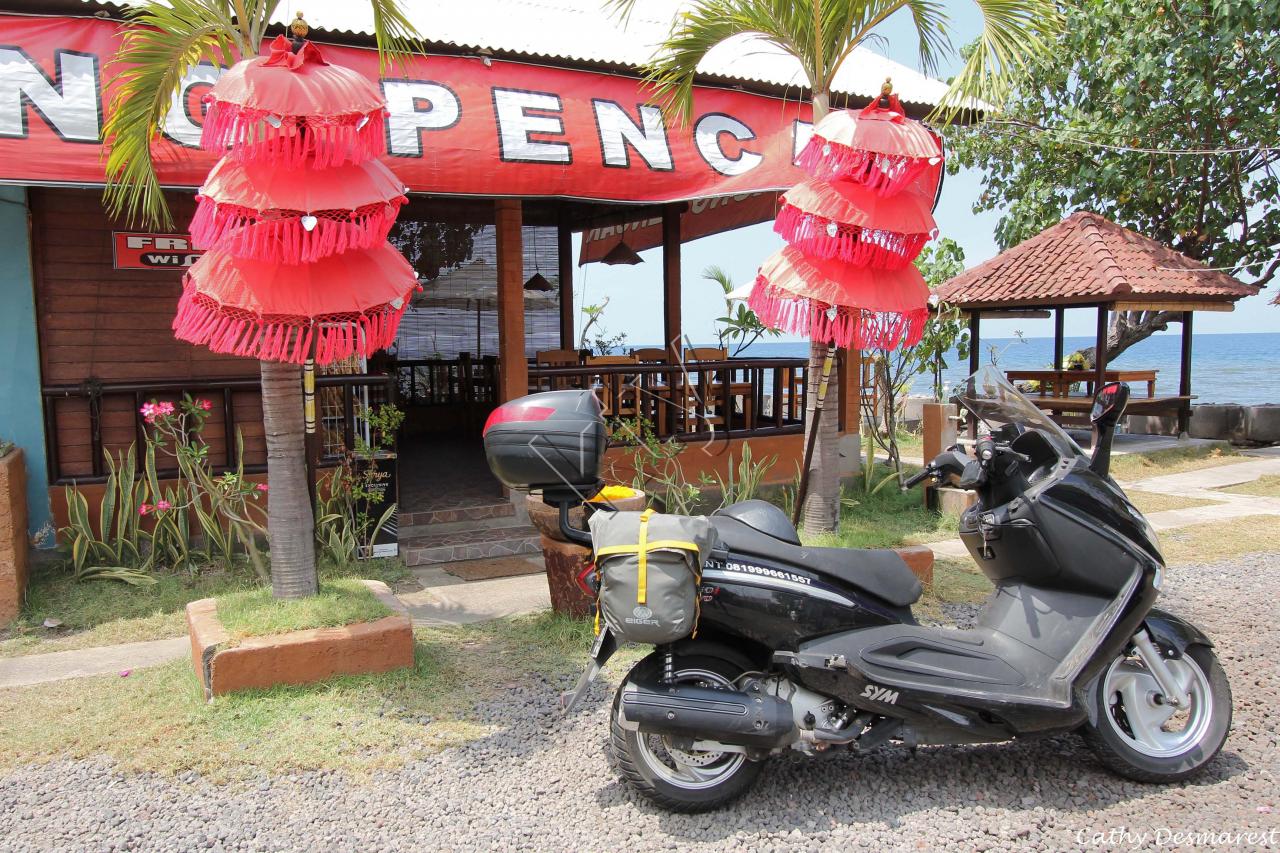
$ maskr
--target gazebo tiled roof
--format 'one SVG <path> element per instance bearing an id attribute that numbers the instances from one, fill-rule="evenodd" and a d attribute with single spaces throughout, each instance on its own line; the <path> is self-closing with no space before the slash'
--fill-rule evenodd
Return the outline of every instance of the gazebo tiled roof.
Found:
<path id="1" fill-rule="evenodd" d="M 1257 293 L 1258 287 L 1246 284 L 1225 273 L 1211 269 L 1151 239 L 1090 212 L 1078 212 L 1059 223 L 946 282 L 936 290 L 939 298 L 961 308 L 1044 308 L 1082 304 L 1119 303 L 1138 305 L 1204 307 L 1206 303 L 1220 303 L 1226 311 L 1235 300 Z"/>

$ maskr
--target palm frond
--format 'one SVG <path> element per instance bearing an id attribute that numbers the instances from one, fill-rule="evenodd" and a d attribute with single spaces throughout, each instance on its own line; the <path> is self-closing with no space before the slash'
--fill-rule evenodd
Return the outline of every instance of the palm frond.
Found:
<path id="1" fill-rule="evenodd" d="M 391 65 L 403 65 L 404 61 L 412 56 L 426 53 L 423 39 L 397 0 L 368 0 L 373 12 L 373 23 L 379 55 L 379 71 L 383 72 Z"/>
<path id="2" fill-rule="evenodd" d="M 139 222 L 152 227 L 172 227 L 172 220 L 155 171 L 151 146 L 187 71 L 204 59 L 230 65 L 238 51 L 234 27 L 224 7 L 215 0 L 171 0 L 165 4 L 151 1 L 127 11 L 132 24 L 124 31 L 120 49 L 107 72 L 117 81 L 104 129 L 104 139 L 107 145 L 105 202 L 110 214 L 131 224 Z"/>
<path id="3" fill-rule="evenodd" d="M 1054 0 L 974 0 L 983 18 L 983 30 L 963 67 L 953 80 L 946 96 L 930 116 L 931 120 L 949 122 L 977 107 L 975 100 L 999 107 L 1012 85 L 1030 66 L 1048 55 L 1064 20 Z"/>

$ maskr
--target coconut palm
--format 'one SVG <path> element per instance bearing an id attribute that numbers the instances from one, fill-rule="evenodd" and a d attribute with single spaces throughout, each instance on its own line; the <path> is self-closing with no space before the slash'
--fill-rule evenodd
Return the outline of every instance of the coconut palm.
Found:
<path id="1" fill-rule="evenodd" d="M 857 48 L 877 36 L 874 30 L 893 14 L 903 10 L 912 17 L 918 39 L 917 50 L 924 73 L 935 73 L 940 59 L 952 52 L 948 17 L 938 0 L 694 0 L 677 16 L 665 41 L 658 47 L 646 70 L 669 112 L 685 118 L 690 113 L 697 66 L 713 48 L 734 37 L 754 34 L 797 59 L 809 84 L 815 124 L 829 111 L 832 80 Z M 1046 54 L 1062 21 L 1054 0 L 972 0 L 983 20 L 982 32 L 930 119 L 945 122 L 964 114 L 980 103 L 999 104 L 1019 73 Z M 838 522 L 839 472 L 837 418 L 821 419 L 811 470 L 811 484 L 803 511 L 806 532 L 832 531 Z M 827 348 L 825 342 L 813 342 L 808 376 L 819 377 Z M 608 0 L 608 5 L 625 21 L 637 0 Z M 816 381 L 808 388 L 807 423 L 812 427 L 817 393 Z M 839 409 L 838 391 L 828 395 L 827 408 Z"/>
<path id="2" fill-rule="evenodd" d="M 151 147 L 184 77 L 198 62 L 212 62 L 224 67 L 258 54 L 279 0 L 146 0 L 131 3 L 126 13 L 129 23 L 110 73 L 117 83 L 104 129 L 107 151 L 105 204 L 114 216 L 149 227 L 168 228 L 173 224 L 155 170 Z M 268 472 L 271 489 L 267 516 L 273 588 L 276 597 L 299 597 L 314 593 L 317 587 L 312 510 L 307 479 L 300 367 L 264 361 L 260 365 Z M 421 50 L 420 38 L 396 0 L 367 0 L 372 10 L 381 67 Z"/>

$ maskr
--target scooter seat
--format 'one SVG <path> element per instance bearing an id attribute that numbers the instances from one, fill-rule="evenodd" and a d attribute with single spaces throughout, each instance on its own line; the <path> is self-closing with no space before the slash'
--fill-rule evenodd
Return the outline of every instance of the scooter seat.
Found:
<path id="1" fill-rule="evenodd" d="M 753 556 L 778 564 L 798 566 L 822 574 L 874 596 L 895 607 L 905 607 L 917 602 L 923 591 L 919 580 L 897 553 L 887 549 L 854 549 L 809 547 L 790 543 L 760 532 L 732 516 L 716 513 L 710 517 L 722 545 L 732 553 Z"/>

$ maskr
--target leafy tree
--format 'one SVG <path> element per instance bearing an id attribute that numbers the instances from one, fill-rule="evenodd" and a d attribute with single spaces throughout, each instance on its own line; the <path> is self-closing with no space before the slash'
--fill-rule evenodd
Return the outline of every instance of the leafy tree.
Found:
<path id="1" fill-rule="evenodd" d="M 1072 0 L 1065 4 L 1066 23 L 1047 62 L 1037 64 L 1013 88 L 996 121 L 947 133 L 952 150 L 949 169 L 973 165 L 986 171 L 985 187 L 974 211 L 1004 209 L 996 235 L 1002 249 L 1018 243 L 1080 209 L 1088 209 L 1200 261 L 1268 284 L 1280 269 L 1280 187 L 1274 166 L 1280 159 L 1280 114 L 1275 105 L 1280 89 L 1280 2 L 1276 0 Z M 1179 312 L 1120 312 L 1111 318 L 1107 359 L 1182 317 Z M 1092 364 L 1092 348 L 1083 353 Z"/>
<path id="2" fill-rule="evenodd" d="M 416 219 L 403 219 L 394 224 L 388 236 L 389 241 L 404 255 L 420 278 L 433 282 L 445 271 L 459 267 L 471 259 L 474 251 L 474 239 L 486 226 L 479 225 L 437 222 Z"/>
<path id="3" fill-rule="evenodd" d="M 927 74 L 935 70 L 940 58 L 951 51 L 947 15 L 936 0 L 694 0 L 675 19 L 671 31 L 646 68 L 648 77 L 669 110 L 686 119 L 692 109 L 692 96 L 698 65 L 714 47 L 744 33 L 760 36 L 797 60 L 809 85 L 815 123 L 830 110 L 832 80 L 855 49 L 880 36 L 875 31 L 889 16 L 904 10 L 913 18 L 920 62 Z M 973 0 L 983 24 L 982 31 L 936 113 L 942 119 L 954 118 L 973 97 L 988 102 L 1004 101 L 1012 79 L 1051 44 L 1060 20 L 1054 0 Z M 839 513 L 839 472 L 837 418 L 824 418 L 818 429 L 810 486 L 803 512 L 806 532 L 834 531 Z M 826 342 L 816 341 L 811 350 L 808 376 L 819 377 L 826 354 Z M 813 381 L 808 394 L 807 423 L 813 427 L 817 381 Z M 625 19 L 637 0 L 606 0 Z M 839 405 L 837 389 L 829 395 L 827 405 L 834 411 Z"/>
<path id="4" fill-rule="evenodd" d="M 735 345 L 729 357 L 736 357 L 763 336 L 779 337 L 781 333 L 777 330 L 765 326 L 754 312 L 741 300 L 727 298 L 735 289 L 730 275 L 721 267 L 713 265 L 703 270 L 702 279 L 717 283 L 725 294 L 726 315 L 718 318 L 716 331 L 719 348 L 728 350 L 730 343 Z"/>
<path id="5" fill-rule="evenodd" d="M 151 145 L 159 135 L 162 122 L 188 71 L 203 60 L 224 66 L 258 54 L 280 0 L 134 0 L 125 11 L 128 19 L 119 51 L 107 71 L 117 82 L 103 131 L 107 145 L 105 202 L 112 215 L 149 227 L 167 229 L 173 225 L 155 169 Z M 268 473 L 271 489 L 268 524 L 273 592 L 278 597 L 297 597 L 313 594 L 317 588 L 313 515 L 306 472 L 301 370 L 296 364 L 262 361 L 260 367 Z M 367 0 L 372 9 L 380 66 L 421 49 L 420 39 L 396 0 Z"/>

